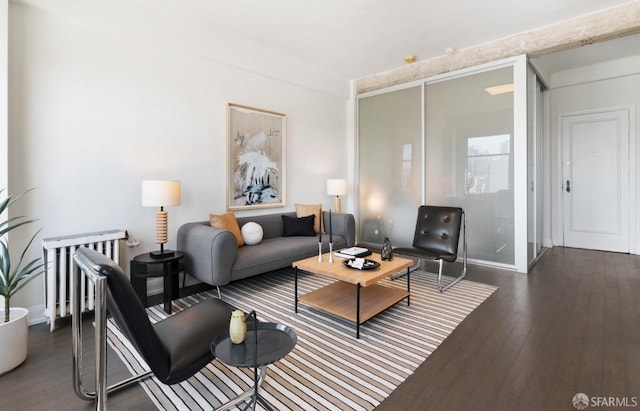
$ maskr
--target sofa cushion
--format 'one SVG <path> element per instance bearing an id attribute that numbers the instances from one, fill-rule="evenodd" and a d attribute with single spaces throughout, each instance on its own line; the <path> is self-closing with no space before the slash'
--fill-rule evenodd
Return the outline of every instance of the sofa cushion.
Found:
<path id="1" fill-rule="evenodd" d="M 233 268 L 233 275 L 232 280 L 237 280 L 285 267 L 290 267 L 293 262 L 316 255 L 317 257 L 318 249 L 318 245 L 317 238 L 307 237 L 281 237 L 277 238 L 265 239 L 258 246 L 252 247 L 243 247 L 238 249 L 238 256 Z M 345 248 L 348 244 L 344 238 L 334 234 L 334 245 L 335 249 Z M 326 242 L 324 252 L 328 251 L 328 245 Z"/>
<path id="2" fill-rule="evenodd" d="M 289 217 L 282 214 L 283 228 L 283 237 L 298 236 L 315 236 L 316 234 L 314 230 L 314 223 L 315 215 L 310 215 L 305 217 L 295 218 Z"/>
<path id="3" fill-rule="evenodd" d="M 314 230 L 317 234 L 322 228 L 322 232 L 326 232 L 325 229 L 325 225 L 324 221 L 320 221 L 321 217 L 322 204 L 312 204 L 308 205 L 302 204 L 295 204 L 296 210 L 296 214 L 298 218 L 308 216 L 313 214 L 315 216 L 314 225 Z"/>
<path id="4" fill-rule="evenodd" d="M 237 243 L 239 247 L 244 245 L 244 243 L 240 229 L 237 221 L 233 212 L 228 212 L 223 214 L 218 215 L 214 214 L 210 214 L 210 224 L 212 227 L 229 231 L 236 237 Z"/>

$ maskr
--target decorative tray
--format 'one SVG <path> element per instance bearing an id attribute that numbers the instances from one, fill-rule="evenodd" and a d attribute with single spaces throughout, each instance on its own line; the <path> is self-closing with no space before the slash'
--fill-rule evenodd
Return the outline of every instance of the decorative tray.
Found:
<path id="1" fill-rule="evenodd" d="M 365 259 L 361 268 L 356 265 L 354 265 L 356 260 L 357 259 L 346 259 L 342 261 L 343 265 L 348 268 L 360 270 L 370 270 L 378 268 L 381 264 L 376 261 L 368 259 Z"/>

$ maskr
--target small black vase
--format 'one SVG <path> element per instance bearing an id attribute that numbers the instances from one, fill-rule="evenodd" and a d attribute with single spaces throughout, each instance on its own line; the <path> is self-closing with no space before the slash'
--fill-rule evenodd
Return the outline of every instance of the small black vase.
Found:
<path id="1" fill-rule="evenodd" d="M 392 246 L 391 242 L 388 237 L 384 237 L 383 243 L 381 251 L 381 259 L 384 261 L 391 261 L 393 258 L 393 253 Z"/>

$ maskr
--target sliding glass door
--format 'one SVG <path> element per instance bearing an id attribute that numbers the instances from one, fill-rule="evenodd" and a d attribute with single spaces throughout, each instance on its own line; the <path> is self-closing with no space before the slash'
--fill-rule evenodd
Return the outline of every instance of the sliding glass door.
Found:
<path id="1" fill-rule="evenodd" d="M 527 272 L 527 264 L 534 259 L 541 247 L 540 238 L 542 200 L 538 194 L 541 183 L 541 150 L 536 135 L 541 129 L 539 119 L 540 88 L 527 89 L 526 57 L 521 57 L 417 82 L 406 87 L 358 97 L 358 237 L 363 244 L 380 245 L 385 235 L 389 234 L 394 246 L 411 245 L 413 237 L 418 206 L 422 204 L 460 206 L 466 211 L 468 256 L 471 261 Z M 528 122 L 534 116 L 535 124 Z"/>
<path id="2" fill-rule="evenodd" d="M 528 171 L 527 204 L 528 233 L 527 244 L 527 261 L 529 266 L 535 263 L 542 251 L 542 233 L 543 225 L 542 221 L 543 197 L 542 187 L 543 175 L 542 171 L 543 125 L 543 85 L 533 68 L 527 67 L 527 156 Z"/>
<path id="3" fill-rule="evenodd" d="M 359 241 L 370 246 L 377 246 L 381 245 L 385 235 L 389 236 L 393 245 L 411 245 L 418 207 L 422 200 L 422 123 L 421 104 L 422 86 L 417 86 L 360 99 L 358 118 L 359 135 L 358 148 L 358 213 Z"/>
<path id="4" fill-rule="evenodd" d="M 510 265 L 514 265 L 514 192 L 514 158 L 513 154 L 514 126 L 513 68 L 509 66 L 453 79 L 427 83 L 425 93 L 426 153 L 426 199 L 429 204 L 458 206 L 464 208 L 467 218 L 468 258 Z"/>

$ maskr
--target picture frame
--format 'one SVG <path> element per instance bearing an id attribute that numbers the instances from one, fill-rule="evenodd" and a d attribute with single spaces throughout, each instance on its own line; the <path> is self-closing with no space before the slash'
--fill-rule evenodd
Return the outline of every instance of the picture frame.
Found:
<path id="1" fill-rule="evenodd" d="M 228 151 L 227 202 L 227 210 L 243 210 L 261 208 L 286 207 L 286 115 L 272 111 L 232 103 L 228 103 L 228 124 L 227 141 Z"/>

